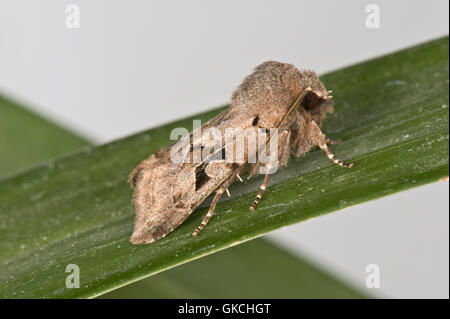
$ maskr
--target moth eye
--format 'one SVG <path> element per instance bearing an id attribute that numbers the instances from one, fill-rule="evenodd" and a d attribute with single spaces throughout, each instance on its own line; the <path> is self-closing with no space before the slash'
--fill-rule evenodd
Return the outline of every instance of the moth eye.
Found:
<path id="1" fill-rule="evenodd" d="M 302 106 L 307 110 L 313 110 L 318 108 L 324 101 L 324 99 L 320 98 L 318 95 L 313 92 L 308 92 L 304 98 L 302 102 Z"/>

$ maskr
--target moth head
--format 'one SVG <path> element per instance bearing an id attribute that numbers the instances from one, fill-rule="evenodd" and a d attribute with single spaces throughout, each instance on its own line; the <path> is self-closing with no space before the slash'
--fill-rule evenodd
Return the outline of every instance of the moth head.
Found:
<path id="1" fill-rule="evenodd" d="M 303 99 L 301 104 L 306 111 L 311 115 L 314 120 L 318 123 L 322 122 L 325 118 L 327 112 L 333 112 L 333 99 L 331 95 L 331 91 L 327 90 L 315 72 L 311 70 L 299 70 L 290 65 L 286 65 L 283 77 L 283 81 L 284 87 L 290 91 L 294 100 L 308 88 L 311 90 L 306 93 L 306 95 Z"/>
<path id="2" fill-rule="evenodd" d="M 316 122 L 321 123 L 325 119 L 327 112 L 334 112 L 333 105 L 333 99 L 330 93 L 332 92 L 324 90 L 313 91 L 308 91 L 304 97 L 301 104 L 305 110 L 309 113 Z"/>

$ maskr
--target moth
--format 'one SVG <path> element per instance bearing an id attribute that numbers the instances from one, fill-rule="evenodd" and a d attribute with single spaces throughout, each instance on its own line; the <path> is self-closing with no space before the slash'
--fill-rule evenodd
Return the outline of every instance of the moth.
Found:
<path id="1" fill-rule="evenodd" d="M 343 167 L 352 167 L 352 164 L 342 162 L 331 153 L 326 144 L 335 143 L 327 138 L 320 128 L 328 112 L 333 112 L 333 98 L 331 92 L 326 89 L 313 70 L 299 70 L 292 64 L 268 61 L 259 65 L 244 80 L 232 94 L 231 107 L 201 126 L 202 132 L 213 127 L 222 133 L 228 128 L 257 129 L 277 128 L 279 133 L 277 137 L 277 167 L 286 166 L 291 155 L 298 157 L 307 153 L 315 146 L 319 146 L 333 162 Z M 134 190 L 133 199 L 136 211 L 134 227 L 130 242 L 134 244 L 147 244 L 163 238 L 181 224 L 211 193 L 215 192 L 209 210 L 198 228 L 192 234 L 196 237 L 209 220 L 213 213 L 218 200 L 236 178 L 241 180 L 240 174 L 249 173 L 249 179 L 262 164 L 258 161 L 251 163 L 250 159 L 255 157 L 260 148 L 260 143 L 254 152 L 244 151 L 243 162 L 228 162 L 223 159 L 186 163 L 174 163 L 170 156 L 170 146 L 150 156 L 139 164 L 129 175 L 129 181 Z M 261 199 L 267 185 L 270 171 L 267 170 L 263 182 L 255 199 L 249 209 L 254 210 Z M 190 152 L 205 146 L 202 138 L 199 145 L 194 142 L 190 145 Z M 193 132 L 190 132 L 190 141 L 193 141 Z M 264 143 L 262 148 L 267 147 Z"/>

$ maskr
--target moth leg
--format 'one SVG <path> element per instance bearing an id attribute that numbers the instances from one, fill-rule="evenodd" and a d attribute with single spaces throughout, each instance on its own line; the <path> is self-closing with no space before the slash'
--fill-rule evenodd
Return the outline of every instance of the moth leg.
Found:
<path id="1" fill-rule="evenodd" d="M 269 162 L 266 166 L 267 169 L 264 180 L 257 195 L 255 199 L 251 205 L 249 209 L 251 210 L 249 211 L 254 211 L 254 210 L 258 204 L 262 197 L 266 187 L 268 181 L 270 169 L 270 164 Z"/>
<path id="2" fill-rule="evenodd" d="M 283 130 L 279 135 L 278 140 L 278 168 L 286 165 L 289 159 L 290 151 L 289 144 L 291 132 L 287 130 Z M 270 162 L 266 164 L 266 172 L 264 180 L 256 197 L 252 204 L 251 203 L 250 210 L 253 211 L 255 209 L 262 197 L 264 192 L 267 185 L 268 180 L 271 167 Z"/>
<path id="3" fill-rule="evenodd" d="M 327 143 L 327 139 L 323 133 L 322 132 L 319 126 L 313 121 L 312 120 L 311 125 L 312 125 L 313 137 L 316 141 L 318 145 L 326 154 L 328 158 L 341 167 L 350 168 L 353 166 L 353 163 L 347 163 L 342 161 L 335 157 L 333 153 L 328 149 Z"/>
<path id="4" fill-rule="evenodd" d="M 335 157 L 333 153 L 330 151 L 329 150 L 326 144 L 326 143 L 322 144 L 319 144 L 319 147 L 323 150 L 324 150 L 329 159 L 331 160 L 338 165 L 342 167 L 349 168 L 353 167 L 353 163 L 350 163 L 344 162 Z"/>
<path id="5" fill-rule="evenodd" d="M 236 171 L 224 182 L 222 184 L 216 191 L 216 193 L 213 199 L 207 214 L 206 215 L 201 223 L 197 228 L 192 234 L 195 237 L 197 237 L 199 233 L 205 226 L 209 220 L 213 213 L 215 209 L 215 207 L 222 194 L 226 191 L 238 173 L 240 169 L 236 169 Z"/>
<path id="6" fill-rule="evenodd" d="M 212 201 L 211 205 L 208 212 L 201 223 L 197 228 L 192 234 L 195 237 L 197 237 L 200 231 L 202 230 L 209 220 L 213 213 L 218 200 L 219 200 L 224 191 L 225 190 L 218 190 Z"/>
<path id="7" fill-rule="evenodd" d="M 332 140 L 328 138 L 326 138 L 326 144 L 332 145 L 336 145 L 341 143 L 341 140 L 340 139 L 336 140 Z"/>

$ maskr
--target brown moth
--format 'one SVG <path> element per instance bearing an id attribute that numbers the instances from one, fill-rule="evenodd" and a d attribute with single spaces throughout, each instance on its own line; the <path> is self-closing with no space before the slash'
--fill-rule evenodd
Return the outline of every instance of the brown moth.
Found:
<path id="1" fill-rule="evenodd" d="M 252 74 L 246 77 L 232 95 L 231 107 L 201 126 L 202 132 L 213 126 L 223 133 L 226 128 L 261 129 L 277 128 L 281 132 L 278 136 L 278 150 L 277 161 L 278 167 L 286 166 L 291 154 L 298 157 L 308 152 L 316 145 L 320 147 L 332 161 L 343 167 L 353 166 L 336 159 L 326 145 L 332 143 L 320 130 L 327 112 L 333 112 L 333 101 L 331 91 L 327 91 L 315 72 L 308 70 L 299 70 L 290 64 L 268 61 L 257 66 Z M 134 189 L 134 203 L 136 210 L 134 229 L 130 242 L 134 244 L 150 243 L 164 237 L 181 224 L 211 193 L 215 192 L 209 211 L 200 225 L 193 233 L 195 237 L 206 224 L 211 216 L 218 200 L 236 178 L 241 179 L 239 174 L 250 171 L 249 179 L 261 164 L 257 161 L 249 164 L 249 159 L 256 155 L 244 152 L 244 162 L 234 163 L 227 162 L 222 159 L 197 163 L 175 163 L 170 159 L 170 146 L 152 155 L 139 164 L 130 174 L 129 181 Z M 250 210 L 254 210 L 262 196 L 268 181 L 269 170 L 266 175 L 254 202 L 250 205 Z M 191 152 L 197 147 L 202 148 L 206 145 L 195 145 L 192 141 Z"/>

